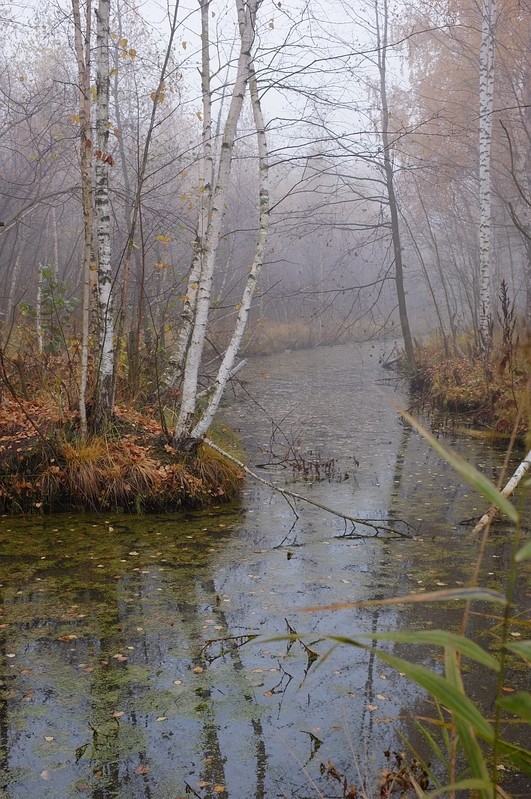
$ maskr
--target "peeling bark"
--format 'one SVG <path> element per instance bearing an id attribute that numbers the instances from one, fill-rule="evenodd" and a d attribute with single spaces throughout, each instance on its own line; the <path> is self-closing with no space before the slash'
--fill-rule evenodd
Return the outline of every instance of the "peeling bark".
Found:
<path id="1" fill-rule="evenodd" d="M 480 290 L 479 297 L 479 343 L 482 356 L 486 357 L 491 349 L 493 325 L 491 287 L 491 154 L 492 144 L 492 120 L 494 87 L 495 31 L 497 11 L 496 0 L 482 0 L 482 32 L 480 58 L 479 93 L 479 209 L 480 216 L 479 227 Z"/>
<path id="2" fill-rule="evenodd" d="M 269 221 L 268 155 L 265 127 L 254 68 L 251 64 L 249 87 L 257 136 L 259 163 L 259 226 L 257 243 L 254 258 L 250 268 L 242 298 L 239 306 L 236 324 L 230 343 L 225 353 L 215 381 L 212 395 L 206 409 L 192 431 L 192 437 L 200 438 L 206 434 L 213 420 L 228 381 L 234 373 L 234 363 L 240 347 L 248 318 L 252 299 L 264 259 Z"/>
<path id="3" fill-rule="evenodd" d="M 96 88 L 97 92 L 96 133 L 97 143 L 95 177 L 95 207 L 98 265 L 98 294 L 100 333 L 100 350 L 98 362 L 97 387 L 94 412 L 94 422 L 97 428 L 103 427 L 113 417 L 114 395 L 114 332 L 113 281 L 111 262 L 111 231 L 109 189 L 109 178 L 110 156 L 107 151 L 109 132 L 109 87 L 110 77 L 109 40 L 110 0 L 99 0 L 97 15 L 97 71 Z"/>
<path id="4" fill-rule="evenodd" d="M 181 440 L 189 437 L 193 428 L 196 409 L 199 370 L 204 348 L 211 298 L 213 275 L 224 215 L 225 204 L 227 198 L 233 150 L 247 84 L 251 73 L 251 49 L 254 37 L 255 21 L 259 0 L 250 0 L 245 3 L 241 0 L 236 1 L 241 41 L 236 75 L 222 140 L 215 185 L 212 196 L 212 202 L 208 225 L 203 244 L 203 263 L 198 285 L 193 327 L 189 346 L 187 351 L 182 388 L 182 400 L 178 419 L 174 435 L 174 443 L 178 447 Z"/>
<path id="5" fill-rule="evenodd" d="M 91 0 L 87 1 L 84 34 L 82 27 L 79 0 L 72 0 L 75 36 L 75 47 L 78 70 L 79 92 L 79 133 L 81 185 L 83 220 L 83 290 L 81 354 L 79 400 L 80 424 L 82 436 L 86 436 L 88 427 L 87 423 L 86 400 L 88 377 L 91 280 L 93 233 L 94 220 L 91 151 L 90 71 L 91 47 L 91 17 L 92 11 Z"/>

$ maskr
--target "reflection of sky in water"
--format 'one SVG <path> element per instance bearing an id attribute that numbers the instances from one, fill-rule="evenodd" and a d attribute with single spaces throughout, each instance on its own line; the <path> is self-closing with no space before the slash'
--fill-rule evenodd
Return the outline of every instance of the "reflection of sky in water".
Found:
<path id="1" fill-rule="evenodd" d="M 382 372 L 374 369 L 375 349 L 341 348 L 281 355 L 254 362 L 245 370 L 246 387 L 281 422 L 285 433 L 302 431 L 303 447 L 336 459 L 339 470 L 352 472 L 353 454 L 360 464 L 353 479 L 292 486 L 298 491 L 352 515 L 403 517 L 419 524 L 419 541 L 344 538 L 344 521 L 302 504 L 297 522 L 286 500 L 263 486 L 247 483 L 242 507 L 180 517 L 57 517 L 39 520 L 0 519 L 3 607 L 1 639 L 3 674 L 0 689 L 0 783 L 8 799 L 48 799 L 66 797 L 176 799 L 189 786 L 202 797 L 215 797 L 214 786 L 224 786 L 233 798 L 316 796 L 311 780 L 324 787 L 318 764 L 330 760 L 359 784 L 354 761 L 369 781 L 376 781 L 384 749 L 398 745 L 394 721 L 402 709 L 415 711 L 416 693 L 408 682 L 361 649 L 339 645 L 322 664 L 311 664 L 310 653 L 330 650 L 323 634 L 354 635 L 403 625 L 423 627 L 458 622 L 458 613 L 432 608 L 383 608 L 310 611 L 306 608 L 464 584 L 477 547 L 462 528 L 433 537 L 437 521 L 446 519 L 451 527 L 483 505 L 469 496 L 417 435 L 403 426 L 388 398 L 406 403 L 395 383 L 373 389 Z M 253 463 L 264 457 L 272 425 L 255 408 L 236 399 L 225 413 L 239 427 Z M 496 588 L 497 563 L 506 564 L 507 548 L 498 537 L 488 551 L 486 581 Z M 473 441 L 458 440 L 460 449 L 495 474 L 495 457 Z M 305 636 L 292 642 L 272 639 L 287 632 L 287 625 Z M 260 472 L 282 482 L 292 474 L 278 470 Z M 261 638 L 241 646 L 244 636 L 257 633 Z M 429 665 L 431 653 L 424 649 L 417 656 Z"/>

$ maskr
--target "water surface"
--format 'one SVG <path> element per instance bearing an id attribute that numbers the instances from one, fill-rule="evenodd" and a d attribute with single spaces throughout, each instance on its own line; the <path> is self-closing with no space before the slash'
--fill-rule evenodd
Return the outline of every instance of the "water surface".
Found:
<path id="1" fill-rule="evenodd" d="M 281 354 L 251 362 L 224 412 L 227 422 L 239 429 L 250 463 L 261 475 L 354 517 L 378 519 L 395 527 L 402 537 L 372 536 L 374 531 L 299 502 L 296 514 L 283 497 L 259 483 L 247 481 L 241 503 L 196 514 L 145 517 L 77 515 L 0 520 L 1 575 L 0 784 L 7 799 L 49 799 L 61 797 L 176 799 L 183 796 L 257 798 L 341 796 L 341 787 L 321 775 L 321 764 L 331 763 L 353 783 L 377 786 L 386 748 L 404 748 L 398 734 L 413 735 L 412 715 L 426 708 L 414 687 L 363 649 L 338 646 L 323 663 L 314 658 L 332 649 L 326 634 L 357 635 L 385 629 L 447 625 L 459 629 L 459 610 L 447 606 L 314 610 L 308 608 L 463 585 L 469 580 L 478 545 L 462 521 L 483 511 L 484 502 L 465 487 L 415 432 L 402 423 L 396 407 L 410 402 L 402 384 L 378 366 L 379 349 L 366 345 Z M 492 536 L 482 570 L 482 583 L 501 590 L 511 548 L 509 531 L 501 525 Z M 474 439 L 449 435 L 449 442 L 496 480 L 504 455 Z M 307 463 L 330 463 L 329 480 L 296 480 L 289 463 L 295 453 Z M 475 615 L 472 622 L 482 643 L 496 642 L 498 619 Z M 476 690 L 488 700 L 495 683 L 483 674 Z M 417 659 L 432 665 L 434 653 L 421 649 Z M 301 639 L 278 639 L 295 630 Z"/>

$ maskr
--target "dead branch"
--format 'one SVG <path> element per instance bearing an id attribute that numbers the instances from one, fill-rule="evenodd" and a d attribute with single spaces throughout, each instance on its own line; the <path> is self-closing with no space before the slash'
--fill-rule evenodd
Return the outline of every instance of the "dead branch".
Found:
<path id="1" fill-rule="evenodd" d="M 413 528 L 407 522 L 400 520 L 412 533 L 404 533 L 397 529 L 381 523 L 379 519 L 371 519 L 351 516 L 300 494 L 282 487 L 260 476 L 254 472 L 242 462 L 224 450 L 207 437 L 203 437 L 202 442 L 206 445 L 232 462 L 253 479 L 280 493 L 288 502 L 293 510 L 292 500 L 303 502 L 311 505 L 340 518 L 354 526 L 357 524 L 365 526 L 374 531 L 372 535 L 361 535 L 357 537 L 370 538 L 375 537 L 381 532 L 401 538 L 411 538 L 413 534 Z"/>

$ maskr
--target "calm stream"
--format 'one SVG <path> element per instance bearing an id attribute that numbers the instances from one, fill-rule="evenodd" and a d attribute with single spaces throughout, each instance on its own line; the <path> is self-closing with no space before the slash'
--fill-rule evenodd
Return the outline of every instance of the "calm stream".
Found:
<path id="1" fill-rule="evenodd" d="M 418 605 L 316 611 L 316 607 L 463 585 L 468 581 L 478 546 L 463 521 L 485 510 L 485 501 L 466 488 L 415 432 L 401 422 L 396 407 L 409 405 L 403 385 L 379 366 L 380 346 L 362 345 L 288 353 L 250 361 L 224 411 L 226 422 L 240 431 L 249 464 L 264 477 L 352 516 L 382 520 L 408 537 L 379 536 L 310 505 L 298 504 L 298 519 L 287 500 L 260 483 L 247 481 L 240 504 L 195 514 L 149 517 L 69 515 L 29 519 L 0 518 L 1 562 L 0 788 L 7 799 L 112 799 L 177 799 L 184 796 L 254 798 L 341 796 L 341 785 L 320 775 L 320 764 L 330 762 L 352 782 L 377 786 L 386 748 L 405 748 L 398 735 L 414 736 L 413 715 L 427 710 L 421 696 L 409 682 L 362 649 L 341 645 L 334 649 L 326 634 L 357 635 L 378 630 L 460 624 L 458 608 Z M 448 434 L 446 440 L 496 480 L 504 454 L 475 438 Z M 503 591 L 498 575 L 512 552 L 509 531 L 497 526 L 488 545 L 481 583 Z M 478 614 L 471 618 L 481 643 L 496 641 L 497 621 Z M 301 479 L 286 463 L 297 453 L 312 479 L 318 466 L 322 480 Z M 494 689 L 493 675 L 479 678 L 476 693 L 487 700 Z M 422 648 L 415 652 L 418 660 L 432 665 L 434 653 Z M 301 634 L 301 640 L 279 639 L 290 630 Z M 313 655 L 330 651 L 322 664 Z M 475 608 L 496 614 L 492 605 Z"/>

